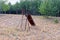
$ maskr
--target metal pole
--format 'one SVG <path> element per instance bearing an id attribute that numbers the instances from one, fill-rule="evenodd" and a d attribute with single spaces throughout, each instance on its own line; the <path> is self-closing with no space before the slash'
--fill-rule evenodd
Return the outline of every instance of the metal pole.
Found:
<path id="1" fill-rule="evenodd" d="M 27 17 L 26 19 L 25 26 L 25 30 L 27 30 Z M 26 2 L 25 4 L 26 8 L 25 12 L 26 10 L 26 14 L 24 15 L 27 15 L 27 4 Z M 27 2 L 27 0 L 25 1 Z"/>
<path id="2" fill-rule="evenodd" d="M 24 18 L 23 20 L 24 14 L 24 10 L 22 10 L 22 13 L 21 24 L 20 26 L 23 31 L 22 25 L 23 27 L 23 22 Z"/>

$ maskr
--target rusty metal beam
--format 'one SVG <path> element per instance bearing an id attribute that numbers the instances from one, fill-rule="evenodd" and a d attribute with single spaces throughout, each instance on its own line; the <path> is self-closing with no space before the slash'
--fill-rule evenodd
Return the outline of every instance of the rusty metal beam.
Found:
<path id="1" fill-rule="evenodd" d="M 32 16 L 29 14 L 25 15 L 27 18 L 29 22 L 32 26 L 35 26 L 35 22 L 33 20 Z"/>

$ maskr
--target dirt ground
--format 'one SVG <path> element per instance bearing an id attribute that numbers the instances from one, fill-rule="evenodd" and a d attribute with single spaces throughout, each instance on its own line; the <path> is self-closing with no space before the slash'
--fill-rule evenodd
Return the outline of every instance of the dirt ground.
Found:
<path id="1" fill-rule="evenodd" d="M 0 40 L 60 40 L 60 17 L 52 17 L 48 19 L 44 18 L 41 16 L 32 16 L 34 21 L 36 25 L 37 26 L 31 26 L 28 21 L 27 23 L 26 23 L 26 17 L 24 16 L 22 21 L 22 15 L 18 15 L 8 14 L 0 14 Z M 55 24 L 54 22 L 54 18 L 55 19 L 59 20 L 59 23 Z M 25 28 L 25 24 L 26 24 L 28 24 L 26 26 Z M 22 27 L 21 25 L 22 22 Z M 29 25 L 29 26 L 28 27 L 28 25 Z"/>

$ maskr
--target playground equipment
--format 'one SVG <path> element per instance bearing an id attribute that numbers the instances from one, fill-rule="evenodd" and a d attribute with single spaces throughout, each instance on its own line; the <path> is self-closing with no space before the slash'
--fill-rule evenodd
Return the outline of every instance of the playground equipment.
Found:
<path id="1" fill-rule="evenodd" d="M 30 29 L 30 25 L 33 26 L 35 26 L 36 25 L 29 11 L 28 9 L 27 11 L 27 4 L 23 5 L 25 6 L 25 10 L 23 7 L 22 10 L 22 18 L 21 16 L 22 20 L 21 18 L 21 23 L 20 27 L 22 28 L 23 24 L 23 22 L 25 22 L 25 26 L 24 24 L 25 28 L 26 31 L 26 29 Z M 24 21 L 24 17 L 26 17 L 25 21 Z M 31 0 L 31 1 L 32 1 L 33 0 Z M 30 5 L 31 5 L 31 4 L 30 3 Z M 27 25 L 28 25 L 28 26 L 27 27 Z"/>
<path id="2" fill-rule="evenodd" d="M 20 26 L 22 28 L 23 25 L 23 22 L 25 22 L 25 25 L 24 26 L 25 26 L 25 30 L 29 30 L 30 29 L 30 26 L 29 25 L 34 26 L 36 25 L 31 15 L 29 14 L 30 13 L 23 9 L 22 11 L 22 19 L 21 19 L 21 25 Z M 26 17 L 25 21 L 24 21 L 24 17 Z M 25 11 L 26 11 L 26 14 L 25 14 Z M 28 26 L 27 26 L 28 25 Z"/>
<path id="3" fill-rule="evenodd" d="M 29 13 L 28 15 L 24 15 L 26 16 L 29 23 L 33 26 L 35 26 L 35 22 L 34 22 L 32 17 Z"/>

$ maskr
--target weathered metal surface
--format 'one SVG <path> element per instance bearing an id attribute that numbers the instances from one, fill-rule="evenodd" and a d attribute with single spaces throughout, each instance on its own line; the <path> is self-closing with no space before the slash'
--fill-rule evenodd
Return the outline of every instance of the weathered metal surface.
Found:
<path id="1" fill-rule="evenodd" d="M 35 21 L 34 23 L 33 19 L 30 14 L 24 16 L 28 17 L 27 18 L 29 22 L 32 26 L 35 26 Z"/>

